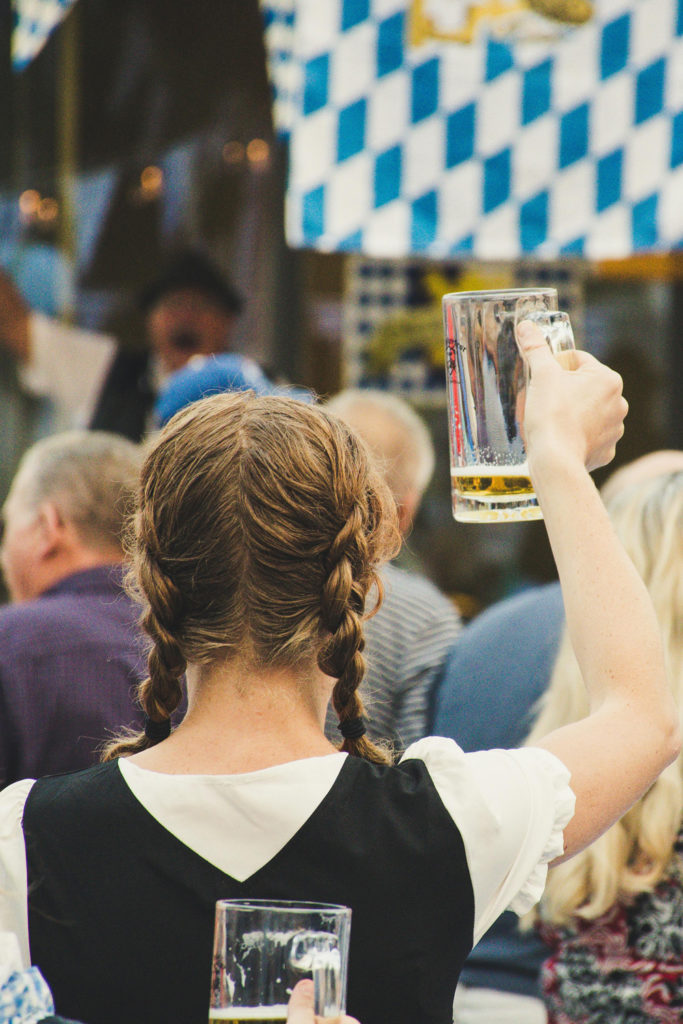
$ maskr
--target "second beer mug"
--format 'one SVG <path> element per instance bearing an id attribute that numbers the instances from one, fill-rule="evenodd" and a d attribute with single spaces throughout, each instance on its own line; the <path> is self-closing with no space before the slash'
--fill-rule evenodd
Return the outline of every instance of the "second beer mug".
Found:
<path id="1" fill-rule="evenodd" d="M 568 315 L 557 311 L 557 290 L 540 288 L 499 290 L 447 294 L 443 299 L 449 415 L 449 434 L 453 512 L 456 520 L 464 522 L 500 522 L 543 518 L 529 476 L 522 430 L 526 384 L 525 366 L 515 338 L 516 325 L 524 319 L 535 320 L 542 329 L 553 352 L 567 365 L 567 357 L 560 354 L 575 349 Z"/>
<path id="2" fill-rule="evenodd" d="M 216 907 L 209 1022 L 228 1024 L 283 1024 L 287 1016 L 287 1001 L 295 984 L 303 978 L 313 978 L 315 993 L 315 1013 L 322 1019 L 337 1020 L 345 1011 L 351 911 L 348 907 L 330 904 L 255 900 L 219 900 Z"/>

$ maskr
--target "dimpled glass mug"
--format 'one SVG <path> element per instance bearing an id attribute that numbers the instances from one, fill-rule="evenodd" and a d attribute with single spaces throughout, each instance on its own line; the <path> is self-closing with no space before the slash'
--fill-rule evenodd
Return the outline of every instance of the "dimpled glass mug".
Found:
<path id="1" fill-rule="evenodd" d="M 526 389 L 526 368 L 516 341 L 516 327 L 522 320 L 529 319 L 539 324 L 553 353 L 566 365 L 570 367 L 574 348 L 574 340 L 568 315 L 557 310 L 557 291 L 551 287 L 449 293 L 443 297 L 447 385 L 449 408 L 449 436 L 453 514 L 457 521 L 487 523 L 539 519 L 542 515 L 529 475 L 523 436 L 523 420 Z"/>
<path id="2" fill-rule="evenodd" d="M 304 977 L 314 980 L 314 1010 L 321 1019 L 337 1020 L 345 1011 L 351 912 L 349 908 L 335 904 L 237 899 L 217 901 L 216 909 L 210 1002 L 208 1021 L 226 1024 L 282 1024 L 287 1018 L 287 1001 L 295 984 Z"/>

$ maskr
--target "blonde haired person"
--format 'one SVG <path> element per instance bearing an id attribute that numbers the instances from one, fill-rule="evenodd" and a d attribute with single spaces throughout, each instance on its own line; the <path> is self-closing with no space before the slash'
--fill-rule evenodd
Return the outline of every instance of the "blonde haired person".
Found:
<path id="1" fill-rule="evenodd" d="M 616 1024 L 641 1020 L 680 1021 L 683 1008 L 683 760 L 681 755 L 617 823 L 570 861 L 551 870 L 541 906 L 541 933 L 553 950 L 542 971 L 550 1024 L 576 1024 L 601 1020 Z M 616 532 L 649 590 L 663 639 L 668 672 L 679 715 L 683 714 L 683 469 L 642 480 L 643 473 L 656 471 L 682 454 L 662 452 L 617 472 L 604 488 L 607 507 Z M 527 742 L 531 746 L 548 732 L 581 720 L 590 708 L 569 637 L 565 630 L 548 690 L 541 701 L 541 711 Z"/>
<path id="2" fill-rule="evenodd" d="M 458 972 L 472 944 L 507 905 L 527 910 L 541 894 L 549 861 L 577 853 L 621 816 L 680 752 L 678 722 L 666 677 L 657 623 L 647 591 L 616 537 L 587 469 L 611 460 L 626 411 L 618 376 L 584 353 L 575 372 L 555 362 L 538 327 L 522 325 L 519 338 L 531 372 L 525 416 L 530 472 L 542 504 L 564 590 L 567 616 L 593 706 L 587 719 L 544 737 L 535 749 L 464 754 L 452 741 L 430 737 L 410 746 L 396 765 L 367 738 L 358 688 L 363 676 L 363 620 L 367 596 L 384 561 L 395 553 L 398 536 L 395 504 L 360 438 L 324 409 L 279 397 L 226 394 L 202 400 L 177 414 L 155 439 L 142 469 L 132 555 L 150 637 L 149 676 L 138 692 L 147 720 L 145 731 L 116 740 L 105 764 L 72 775 L 17 783 L 0 796 L 0 929 L 13 930 L 50 985 L 58 1012 L 93 1024 L 206 1022 L 215 900 L 221 897 L 283 898 L 342 903 L 353 908 L 347 1008 L 364 1024 L 450 1024 Z M 344 737 L 340 750 L 325 738 L 322 724 L 332 698 Z M 173 732 L 169 721 L 180 700 L 182 673 L 187 677 L 188 712 Z"/>

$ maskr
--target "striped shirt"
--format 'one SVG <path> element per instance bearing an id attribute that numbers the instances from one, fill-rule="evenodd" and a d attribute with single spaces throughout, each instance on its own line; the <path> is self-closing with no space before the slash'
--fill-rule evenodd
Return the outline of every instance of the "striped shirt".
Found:
<path id="1" fill-rule="evenodd" d="M 432 689 L 439 676 L 447 655 L 461 628 L 460 618 L 452 602 L 426 577 L 387 564 L 382 572 L 385 594 L 381 610 L 364 625 L 366 672 L 360 691 L 368 718 L 368 734 L 373 740 L 388 739 L 400 750 L 426 735 Z M 339 740 L 336 715 L 330 707 L 325 730 L 331 739 Z M 371 592 L 366 607 L 373 608 L 374 600 Z"/>

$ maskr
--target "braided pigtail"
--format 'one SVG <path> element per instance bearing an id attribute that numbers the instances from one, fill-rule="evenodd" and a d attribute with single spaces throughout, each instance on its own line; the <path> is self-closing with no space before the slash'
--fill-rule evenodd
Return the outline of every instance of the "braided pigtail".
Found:
<path id="1" fill-rule="evenodd" d="M 345 523 L 331 545 L 328 556 L 329 573 L 323 588 L 321 607 L 321 622 L 331 636 L 318 657 L 318 664 L 322 671 L 337 679 L 333 692 L 332 700 L 339 719 L 339 726 L 343 739 L 340 749 L 354 755 L 376 763 L 388 763 L 392 759 L 387 750 L 373 743 L 366 735 L 363 704 L 358 689 L 365 673 L 364 642 L 362 621 L 369 584 L 367 578 L 362 582 L 355 577 L 354 565 L 367 565 L 368 559 L 363 515 L 360 506 L 355 503 Z M 378 579 L 374 579 L 375 585 L 380 586 Z"/>
<path id="2" fill-rule="evenodd" d="M 140 624 L 153 642 L 148 657 L 148 677 L 138 686 L 137 699 L 144 713 L 145 731 L 129 733 L 112 742 L 104 751 L 103 761 L 129 755 L 148 748 L 168 737 L 171 731 L 171 718 L 182 699 L 181 679 L 186 668 L 186 661 L 175 638 L 182 615 L 182 598 L 176 586 L 160 566 L 158 558 L 158 545 L 153 524 L 143 510 L 138 517 L 139 537 L 137 555 L 137 571 L 140 589 L 146 595 L 147 603 Z"/>

